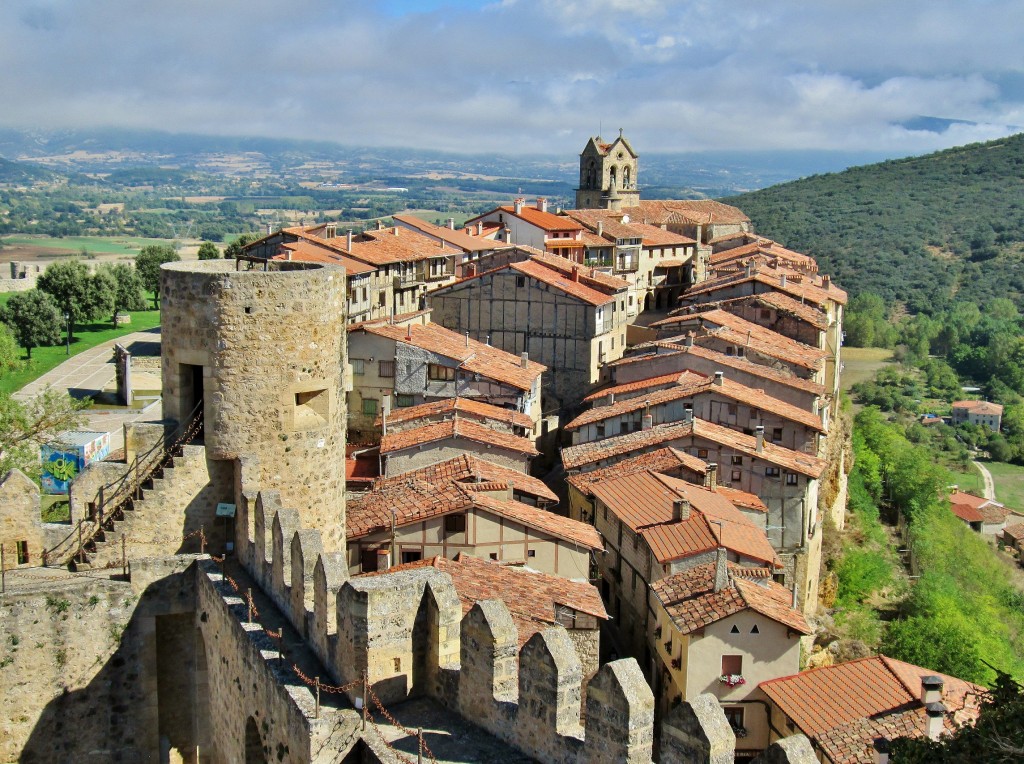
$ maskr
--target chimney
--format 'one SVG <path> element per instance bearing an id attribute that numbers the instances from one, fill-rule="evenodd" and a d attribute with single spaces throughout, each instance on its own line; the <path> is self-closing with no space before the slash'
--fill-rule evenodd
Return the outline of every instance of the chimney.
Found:
<path id="1" fill-rule="evenodd" d="M 941 702 L 928 703 L 925 708 L 927 716 L 926 727 L 926 733 L 927 737 L 933 740 L 938 740 L 944 731 L 944 720 L 946 712 L 945 706 Z"/>
<path id="2" fill-rule="evenodd" d="M 547 200 L 542 197 L 537 197 L 536 208 L 542 212 L 547 212 Z"/>
<path id="3" fill-rule="evenodd" d="M 574 265 L 572 269 L 572 282 L 579 282 L 579 267 Z"/>
<path id="4" fill-rule="evenodd" d="M 412 338 L 412 324 L 410 323 L 407 326 L 406 340 L 411 340 Z"/>
<path id="5" fill-rule="evenodd" d="M 690 515 L 691 507 L 690 501 L 684 497 L 673 499 L 672 517 L 673 521 L 678 522 L 687 521 Z"/>
<path id="6" fill-rule="evenodd" d="M 787 283 L 787 274 L 784 273 L 780 275 L 780 285 L 781 287 L 785 287 Z"/>
<path id="7" fill-rule="evenodd" d="M 642 418 L 642 430 L 646 431 L 653 428 L 653 415 L 649 413 L 645 413 Z"/>
<path id="8" fill-rule="evenodd" d="M 608 393 L 607 405 L 614 405 L 615 401 L 615 393 L 613 392 Z"/>
<path id="9" fill-rule="evenodd" d="M 382 395 L 382 420 L 386 421 L 387 416 L 390 414 L 391 408 L 391 393 L 386 391 Z"/>
<path id="10" fill-rule="evenodd" d="M 765 429 L 763 425 L 759 425 L 755 428 L 756 446 L 756 452 L 760 453 L 763 452 L 764 440 L 764 435 Z"/>
<path id="11" fill-rule="evenodd" d="M 684 405 L 683 418 L 683 423 L 686 424 L 691 423 L 693 419 L 693 407 L 689 404 Z"/>
<path id="12" fill-rule="evenodd" d="M 391 566 L 391 557 L 389 549 L 377 549 L 377 565 L 376 570 L 381 571 L 388 570 Z"/>
<path id="13" fill-rule="evenodd" d="M 521 365 L 523 369 L 527 369 L 529 365 L 529 357 L 527 351 L 522 352 L 520 357 L 521 359 Z"/>
<path id="14" fill-rule="evenodd" d="M 714 384 L 718 386 L 722 386 L 724 381 L 724 371 L 715 371 Z"/>
<path id="15" fill-rule="evenodd" d="M 289 248 L 285 253 L 285 257 L 286 261 L 291 261 L 292 259 L 292 252 Z"/>
<path id="16" fill-rule="evenodd" d="M 753 270 L 751 262 L 747 261 L 745 264 L 745 277 L 750 278 L 753 274 Z"/>
<path id="17" fill-rule="evenodd" d="M 353 245 L 353 232 L 350 228 L 347 232 L 346 243 L 346 249 L 351 252 Z"/>
<path id="18" fill-rule="evenodd" d="M 597 226 L 597 235 L 599 236 L 603 236 L 603 221 L 598 221 Z"/>
<path id="19" fill-rule="evenodd" d="M 395 225 L 393 229 L 393 232 L 396 237 L 399 235 L 399 226 Z"/>
<path id="20" fill-rule="evenodd" d="M 470 278 L 476 276 L 476 268 L 475 264 L 468 264 L 465 268 L 465 274 L 464 272 L 465 277 Z"/>
<path id="21" fill-rule="evenodd" d="M 830 275 L 822 275 L 822 287 L 827 290 L 830 288 Z"/>
<path id="22" fill-rule="evenodd" d="M 798 583 L 794 582 L 791 605 L 794 610 L 798 608 L 799 597 L 798 596 L 799 587 Z"/>
<path id="23" fill-rule="evenodd" d="M 273 234 L 274 233 L 273 228 L 273 223 L 267 223 L 266 228 L 266 235 L 269 236 Z"/>
<path id="24" fill-rule="evenodd" d="M 727 550 L 723 547 L 719 546 L 716 551 L 714 585 L 714 591 L 718 592 L 728 587 L 729 583 L 729 578 L 727 562 Z"/>
<path id="25" fill-rule="evenodd" d="M 454 218 L 450 217 L 447 221 L 447 227 L 451 230 L 455 230 L 455 223 Z"/>
<path id="26" fill-rule="evenodd" d="M 707 464 L 705 476 L 704 485 L 707 489 L 713 492 L 717 491 L 717 463 L 712 462 Z"/>
<path id="27" fill-rule="evenodd" d="M 693 331 L 687 333 L 684 343 L 685 347 L 693 347 L 695 334 Z"/>
<path id="28" fill-rule="evenodd" d="M 379 219 L 375 222 L 377 222 L 377 230 L 382 230 L 384 229 L 384 225 L 382 220 Z"/>
<path id="29" fill-rule="evenodd" d="M 926 706 L 933 703 L 938 703 L 942 701 L 942 693 L 944 683 L 942 677 L 931 675 L 922 677 L 921 681 L 922 685 L 921 696 L 921 703 Z"/>
<path id="30" fill-rule="evenodd" d="M 477 227 L 477 236 L 482 236 L 483 232 L 483 224 L 482 222 L 478 222 Z"/>
<path id="31" fill-rule="evenodd" d="M 491 336 L 489 333 L 486 337 L 486 345 L 489 346 L 490 346 L 491 342 Z"/>
<path id="32" fill-rule="evenodd" d="M 465 347 L 469 348 L 470 344 L 470 340 L 469 331 L 465 332 Z"/>
<path id="33" fill-rule="evenodd" d="M 518 198 L 514 200 L 514 211 L 516 215 L 521 214 L 524 204 L 525 200 L 522 198 Z"/>

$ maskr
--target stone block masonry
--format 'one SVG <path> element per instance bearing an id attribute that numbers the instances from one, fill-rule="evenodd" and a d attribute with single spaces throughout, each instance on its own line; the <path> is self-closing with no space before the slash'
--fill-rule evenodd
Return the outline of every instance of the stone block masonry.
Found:
<path id="1" fill-rule="evenodd" d="M 268 270 L 236 270 L 234 261 L 173 262 L 162 267 L 162 369 L 164 414 L 181 422 L 201 403 L 205 422 L 204 439 L 211 460 L 233 460 L 243 454 L 256 456 L 261 467 L 259 482 L 265 490 L 279 490 L 286 504 L 299 508 L 304 526 L 321 529 L 326 550 L 344 549 L 344 460 L 346 412 L 343 384 L 346 361 L 346 293 L 344 268 L 287 262 L 271 263 Z"/>

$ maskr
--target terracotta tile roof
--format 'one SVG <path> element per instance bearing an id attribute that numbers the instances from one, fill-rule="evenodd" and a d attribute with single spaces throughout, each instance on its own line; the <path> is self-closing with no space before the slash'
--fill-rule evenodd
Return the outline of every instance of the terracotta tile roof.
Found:
<path id="1" fill-rule="evenodd" d="M 711 257 L 710 262 L 713 267 L 718 266 L 755 255 L 760 255 L 791 265 L 799 270 L 806 271 L 817 271 L 817 264 L 813 257 L 789 249 L 769 239 L 758 238 L 753 241 L 737 247 L 714 253 Z"/>
<path id="2" fill-rule="evenodd" d="M 558 538 L 566 539 L 593 550 L 600 550 L 604 548 L 600 535 L 594 527 L 586 523 L 579 522 L 543 509 L 534 507 L 518 502 L 500 499 L 484 494 L 477 494 L 474 498 L 474 505 L 547 533 Z"/>
<path id="3" fill-rule="evenodd" d="M 336 249 L 327 247 L 326 242 L 322 245 L 305 240 L 298 241 L 283 243 L 279 248 L 279 253 L 271 259 L 278 260 L 294 260 L 304 262 L 328 263 L 345 267 L 348 275 L 359 275 L 374 272 L 377 268 L 340 253 Z"/>
<path id="4" fill-rule="evenodd" d="M 756 241 L 759 237 L 747 231 L 739 231 L 721 235 L 713 238 L 708 241 L 709 244 L 717 244 L 735 240 Z"/>
<path id="5" fill-rule="evenodd" d="M 678 353 L 688 353 L 703 359 L 712 361 L 717 365 L 747 372 L 778 383 L 820 396 L 825 393 L 825 385 L 798 377 L 789 372 L 776 369 L 735 356 L 729 356 L 716 350 L 695 345 L 689 347 L 677 341 L 658 341 L 635 346 L 631 350 L 642 351 L 646 345 L 668 351 L 660 355 L 668 356 Z M 643 360 L 650 360 L 651 354 L 628 357 L 611 362 L 609 366 L 622 365 Z"/>
<path id="6" fill-rule="evenodd" d="M 764 441 L 761 452 L 756 450 L 756 438 L 695 417 L 689 424 L 680 422 L 658 425 L 652 428 L 588 443 L 576 445 L 562 449 L 562 461 L 566 470 L 577 469 L 596 462 L 651 449 L 664 444 L 695 438 L 709 441 L 815 479 L 824 471 L 825 463 L 822 459 L 795 451 Z"/>
<path id="7" fill-rule="evenodd" d="M 955 491 L 949 496 L 952 512 L 967 523 L 978 522 L 997 524 L 1005 521 L 1009 511 L 1000 503 L 960 491 Z"/>
<path id="8" fill-rule="evenodd" d="M 749 218 L 738 208 L 711 200 L 649 200 L 640 202 L 639 206 L 623 210 L 633 219 L 639 220 L 658 225 L 675 221 L 674 215 L 694 224 L 716 223 L 721 224 L 733 224 L 750 223 Z"/>
<path id="9" fill-rule="evenodd" d="M 568 432 L 590 424 L 644 409 L 648 406 L 654 407 L 700 395 L 718 395 L 779 416 L 802 425 L 816 432 L 822 432 L 824 428 L 819 417 L 805 410 L 767 395 L 764 390 L 747 387 L 725 377 L 720 382 L 704 377 L 695 381 L 688 379 L 673 386 L 652 391 L 648 394 L 619 400 L 612 404 L 596 406 L 584 412 L 563 428 Z"/>
<path id="10" fill-rule="evenodd" d="M 953 410 L 960 409 L 964 409 L 971 413 L 987 415 L 1002 415 L 1004 410 L 1003 406 L 1001 405 L 985 401 L 969 400 L 953 402 L 952 407 Z"/>
<path id="11" fill-rule="evenodd" d="M 617 296 L 608 294 L 566 277 L 559 272 L 531 258 L 532 260 L 513 263 L 506 267 L 528 276 L 560 290 L 565 294 L 595 306 L 600 306 L 615 302 Z"/>
<path id="12" fill-rule="evenodd" d="M 462 603 L 463 615 L 467 614 L 477 600 L 500 599 L 506 603 L 517 627 L 520 647 L 536 633 L 558 622 L 557 614 L 561 608 L 569 608 L 607 621 L 608 615 L 597 590 L 592 584 L 538 572 L 529 568 L 480 559 L 460 552 L 452 560 L 440 556 L 392 567 L 387 572 L 432 567 L 450 575 Z M 356 577 L 382 575 L 381 571 Z"/>
<path id="13" fill-rule="evenodd" d="M 762 500 L 754 494 L 730 487 L 722 485 L 718 485 L 715 490 L 725 498 L 732 502 L 735 506 L 760 512 L 767 513 L 768 509 Z"/>
<path id="14" fill-rule="evenodd" d="M 667 318 L 652 323 L 650 327 L 665 331 L 684 330 L 690 327 L 699 328 L 695 342 L 704 337 L 714 337 L 741 346 L 751 348 L 759 353 L 810 369 L 820 369 L 824 359 L 829 355 L 826 351 L 795 341 L 776 332 L 721 309 L 712 309 Z"/>
<path id="15" fill-rule="evenodd" d="M 490 428 L 468 419 L 455 419 L 446 421 L 429 423 L 400 432 L 390 433 L 381 439 L 381 453 L 385 455 L 428 443 L 443 440 L 459 438 L 532 456 L 540 453 L 530 440 Z"/>
<path id="16" fill-rule="evenodd" d="M 720 494 L 704 487 L 651 471 L 645 471 L 599 481 L 591 485 L 591 493 L 603 502 L 622 522 L 645 538 L 660 563 L 686 558 L 722 546 L 743 556 L 777 567 L 781 564 L 765 533 Z M 689 517 L 681 522 L 673 519 L 673 503 L 681 498 L 689 501 L 691 509 Z"/>
<path id="17" fill-rule="evenodd" d="M 727 310 L 734 305 L 752 303 L 773 309 L 796 317 L 822 331 L 826 330 L 829 324 L 828 319 L 824 312 L 814 306 L 799 301 L 785 294 L 778 292 L 766 292 L 753 295 L 720 300 L 710 303 L 704 303 L 675 310 L 669 313 L 670 317 L 681 316 L 704 311 L 710 309 L 720 309 Z"/>
<path id="18" fill-rule="evenodd" d="M 627 458 L 606 467 L 584 473 L 568 476 L 567 481 L 585 495 L 592 496 L 592 486 L 596 483 L 611 478 L 647 471 L 664 473 L 684 468 L 702 475 L 706 474 L 707 463 L 683 451 L 668 447 L 664 447 L 650 452 Z"/>
<path id="19" fill-rule="evenodd" d="M 614 242 L 608 240 L 603 237 L 591 232 L 588 230 L 584 230 L 581 237 L 582 242 L 586 247 L 593 248 L 608 248 L 614 246 Z"/>
<path id="20" fill-rule="evenodd" d="M 1024 540 L 1024 521 L 1007 526 L 1003 531 L 1004 535 L 1008 536 L 1018 541 Z"/>
<path id="21" fill-rule="evenodd" d="M 683 371 L 658 376 L 633 382 L 603 388 L 585 397 L 583 402 L 591 402 L 606 397 L 611 394 L 617 395 L 649 389 L 664 388 L 700 379 L 706 379 L 707 375 L 689 371 Z"/>
<path id="22" fill-rule="evenodd" d="M 347 507 L 347 536 L 351 539 L 390 528 L 392 509 L 396 514 L 396 522 L 401 526 L 435 516 L 476 506 L 488 496 L 471 490 L 477 480 L 509 487 L 516 492 L 549 501 L 557 501 L 557 497 L 537 479 L 474 457 L 464 455 L 390 478 L 378 478 L 369 492 L 349 501 Z M 597 534 L 592 527 L 525 504 L 505 501 L 502 505 L 517 505 L 523 516 L 534 517 L 530 509 L 542 514 L 541 521 L 567 538 L 592 542 Z M 555 521 L 547 520 L 549 514 Z"/>
<path id="23" fill-rule="evenodd" d="M 445 243 L 468 252 L 490 251 L 495 249 L 511 248 L 511 245 L 504 245 L 472 235 L 464 230 L 456 229 L 435 225 L 413 215 L 396 214 L 391 217 L 406 226 L 417 230 L 429 236 L 442 239 Z"/>
<path id="24" fill-rule="evenodd" d="M 781 585 L 756 573 L 754 578 L 747 578 L 739 566 L 729 566 L 729 583 L 718 592 L 714 591 L 715 563 L 706 563 L 656 581 L 651 588 L 678 630 L 683 634 L 688 634 L 749 608 L 802 634 L 814 633 L 800 612 L 792 607 L 792 593 Z"/>
<path id="25" fill-rule="evenodd" d="M 485 377 L 508 384 L 521 390 L 529 391 L 537 377 L 547 370 L 546 366 L 531 360 L 524 369 L 520 357 L 464 336 L 433 323 L 402 326 L 395 324 L 366 322 L 359 326 L 361 330 L 429 351 L 453 360 L 461 361 L 461 368 L 470 373 L 478 373 Z"/>
<path id="26" fill-rule="evenodd" d="M 574 270 L 578 273 L 580 283 L 606 293 L 611 294 L 628 288 L 629 284 L 626 280 L 602 272 L 594 268 L 580 265 L 566 258 L 544 253 L 533 255 L 530 259 L 571 278 Z"/>
<path id="27" fill-rule="evenodd" d="M 877 656 L 809 670 L 798 674 L 762 682 L 759 687 L 804 733 L 820 744 L 833 762 L 874 762 L 869 745 L 874 738 L 924 734 L 924 719 L 920 702 L 921 680 L 927 676 L 939 676 L 943 681 L 942 703 L 947 707 L 947 728 L 953 724 L 977 719 L 978 702 L 987 692 L 983 687 L 946 675 L 883 656 Z"/>
<path id="28" fill-rule="evenodd" d="M 847 293 L 835 285 L 830 283 L 827 289 L 815 283 L 810 276 L 791 270 L 780 268 L 778 269 L 757 270 L 748 277 L 743 270 L 733 273 L 728 273 L 704 282 L 688 290 L 682 297 L 684 301 L 706 294 L 712 294 L 721 289 L 752 281 L 759 283 L 772 289 L 784 292 L 795 298 L 810 301 L 819 306 L 826 306 L 830 301 L 845 305 L 847 301 Z M 780 280 L 783 273 L 787 276 L 785 284 Z"/>
<path id="29" fill-rule="evenodd" d="M 579 223 L 567 217 L 548 212 L 544 212 L 531 205 L 523 204 L 519 213 L 514 212 L 516 207 L 503 205 L 485 214 L 467 221 L 467 226 L 484 217 L 500 211 L 517 217 L 545 231 L 579 231 L 583 229 Z"/>
<path id="30" fill-rule="evenodd" d="M 350 252 L 353 257 L 375 266 L 417 262 L 437 257 L 458 255 L 463 251 L 447 245 L 442 247 L 436 242 L 416 231 L 404 228 L 391 227 L 383 229 L 366 231 L 354 239 Z"/>
<path id="31" fill-rule="evenodd" d="M 388 424 L 402 423 L 450 414 L 454 416 L 461 413 L 513 426 L 524 428 L 528 430 L 532 428 L 533 423 L 529 416 L 517 411 L 496 406 L 473 398 L 456 397 L 438 400 L 414 406 L 394 408 L 389 413 L 387 419 Z M 376 421 L 377 426 L 382 425 L 382 420 L 379 416 Z"/>

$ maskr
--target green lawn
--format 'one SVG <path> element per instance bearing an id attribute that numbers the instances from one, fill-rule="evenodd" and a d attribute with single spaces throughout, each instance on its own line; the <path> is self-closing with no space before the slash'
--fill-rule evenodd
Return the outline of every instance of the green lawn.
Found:
<path id="1" fill-rule="evenodd" d="M 992 474 L 995 487 L 996 499 L 1008 507 L 1024 512 L 1024 467 L 1006 463 L 987 461 L 983 463 Z"/>
<path id="2" fill-rule="evenodd" d="M 958 486 L 960 490 L 969 493 L 979 496 L 984 496 L 984 481 L 977 469 L 971 466 L 968 472 L 964 473 L 951 469 L 949 470 L 950 478 L 950 485 L 954 484 Z"/>
<path id="3" fill-rule="evenodd" d="M 855 383 L 872 379 L 877 371 L 887 364 L 892 363 L 892 350 L 880 348 L 843 347 L 841 356 L 843 368 L 841 379 L 842 389 L 848 392 Z"/>
<path id="4" fill-rule="evenodd" d="M 76 336 L 70 347 L 72 355 L 94 347 L 102 343 L 133 332 L 154 328 L 160 326 L 160 311 L 151 311 L 131 312 L 132 322 L 112 330 L 110 321 L 95 322 L 79 326 L 76 330 Z M 50 347 L 33 348 L 31 361 L 27 361 L 21 370 L 5 374 L 0 379 L 0 391 L 12 393 L 67 360 L 65 344 Z M 0 304 L 6 301 L 10 293 L 0 294 Z"/>
<path id="5" fill-rule="evenodd" d="M 151 244 L 171 244 L 171 239 L 153 239 L 127 236 L 119 237 L 53 237 L 45 236 L 13 235 L 0 238 L 3 244 L 11 246 L 34 246 L 66 250 L 71 253 L 79 253 L 83 248 L 97 254 L 113 254 L 134 255 L 144 246 Z"/>

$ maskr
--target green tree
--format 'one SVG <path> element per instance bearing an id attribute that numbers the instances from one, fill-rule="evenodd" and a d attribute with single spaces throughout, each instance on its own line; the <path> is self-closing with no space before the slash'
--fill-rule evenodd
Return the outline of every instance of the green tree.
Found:
<path id="1" fill-rule="evenodd" d="M 231 259 L 241 255 L 245 246 L 260 239 L 260 235 L 256 233 L 247 233 L 240 236 L 229 244 L 224 251 L 224 258 Z"/>
<path id="2" fill-rule="evenodd" d="M 16 467 L 30 474 L 39 473 L 38 448 L 63 432 L 79 427 L 82 422 L 81 410 L 88 406 L 89 400 L 76 400 L 65 394 L 48 387 L 43 393 L 26 402 L 17 401 L 8 394 L 0 392 L 0 477 Z"/>
<path id="3" fill-rule="evenodd" d="M 72 261 L 62 261 L 50 265 L 38 281 L 38 288 L 52 296 L 63 314 L 69 316 L 71 335 L 73 339 L 75 327 L 82 323 L 96 318 L 109 312 L 113 303 L 113 280 L 103 275 L 90 273 L 90 269 L 83 263 Z"/>
<path id="4" fill-rule="evenodd" d="M 0 312 L 0 320 L 9 327 L 20 345 L 26 349 L 28 358 L 31 358 L 32 347 L 57 344 L 60 340 L 60 330 L 63 323 L 58 306 L 50 295 L 37 289 L 32 289 L 25 292 L 13 294 Z"/>
<path id="5" fill-rule="evenodd" d="M 142 249 L 136 257 L 135 266 L 145 289 L 153 293 L 154 308 L 159 308 L 160 300 L 160 268 L 164 263 L 180 261 L 180 257 L 175 253 L 172 247 L 165 245 L 148 245 Z"/>
<path id="6" fill-rule="evenodd" d="M 142 280 L 136 269 L 128 265 L 121 263 L 102 268 L 101 271 L 109 275 L 114 281 L 113 313 L 112 320 L 116 329 L 116 317 L 119 311 L 141 311 L 147 308 Z"/>
<path id="7" fill-rule="evenodd" d="M 942 617 L 914 616 L 906 619 L 892 622 L 884 641 L 883 650 L 886 654 L 903 661 L 971 681 L 984 681 L 985 669 L 977 648 L 977 635 L 953 620 L 948 620 Z"/>
<path id="8" fill-rule="evenodd" d="M 21 366 L 17 342 L 6 324 L 0 319 L 0 377 L 3 377 L 7 372 L 15 370 Z"/>
<path id="9" fill-rule="evenodd" d="M 221 257 L 220 252 L 213 242 L 205 241 L 200 246 L 198 250 L 198 260 L 204 260 L 217 259 Z"/>

